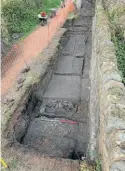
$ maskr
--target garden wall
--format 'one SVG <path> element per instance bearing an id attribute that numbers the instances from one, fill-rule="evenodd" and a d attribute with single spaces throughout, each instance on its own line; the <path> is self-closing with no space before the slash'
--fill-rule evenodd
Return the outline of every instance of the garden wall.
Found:
<path id="1" fill-rule="evenodd" d="M 104 171 L 124 171 L 125 169 L 125 110 L 125 88 L 122 82 L 122 77 L 121 79 L 120 73 L 117 67 L 117 62 L 116 58 L 114 45 L 111 41 L 111 30 L 110 30 L 108 17 L 105 10 L 104 11 L 102 0 L 97 0 L 96 5 L 95 16 L 93 22 L 93 47 L 92 52 L 91 71 L 90 76 L 91 74 L 91 96 L 90 113 L 91 123 L 90 121 L 91 129 L 91 134 L 90 138 L 91 138 L 90 145 L 91 159 L 95 158 L 95 148 L 99 145 L 99 150 L 101 157 L 102 163 L 102 167 Z M 99 134 L 99 144 L 96 138 Z M 99 131 L 98 128 L 98 122 L 99 124 Z"/>

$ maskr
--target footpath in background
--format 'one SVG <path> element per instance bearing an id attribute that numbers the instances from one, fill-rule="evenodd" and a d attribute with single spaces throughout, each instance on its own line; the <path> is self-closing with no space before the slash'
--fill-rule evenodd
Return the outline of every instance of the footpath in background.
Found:
<path id="1" fill-rule="evenodd" d="M 17 77 L 17 76 L 26 65 L 27 64 L 28 64 L 36 57 L 47 47 L 49 43 L 52 39 L 54 35 L 57 31 L 64 23 L 68 15 L 68 13 L 73 11 L 74 10 L 73 1 L 71 0 L 67 0 L 65 4 L 65 8 L 62 8 L 58 9 L 57 14 L 46 26 L 42 27 L 42 26 L 37 29 L 21 42 L 20 42 L 12 47 L 12 48 L 8 54 L 4 59 L 2 62 L 2 79 L 1 83 L 2 96 L 4 95 L 10 90 L 14 83 Z"/>

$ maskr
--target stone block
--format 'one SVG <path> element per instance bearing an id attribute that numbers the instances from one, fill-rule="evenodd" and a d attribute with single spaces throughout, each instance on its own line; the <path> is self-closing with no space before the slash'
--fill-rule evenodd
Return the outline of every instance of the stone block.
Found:
<path id="1" fill-rule="evenodd" d="M 75 100 L 79 100 L 80 98 L 80 77 L 78 76 L 66 76 L 54 75 L 51 80 L 47 89 L 44 95 L 44 98 L 59 99 L 64 99 Z"/>
<path id="2" fill-rule="evenodd" d="M 107 122 L 106 126 L 105 131 L 107 134 L 112 132 L 112 131 L 121 129 L 122 130 L 123 129 L 124 131 L 125 127 L 125 121 L 122 119 L 117 118 L 119 117 L 110 117 L 112 118 L 107 118 Z"/>
<path id="3" fill-rule="evenodd" d="M 57 68 L 55 72 L 56 74 L 60 74 L 67 75 L 65 74 L 69 75 L 67 74 L 72 75 L 81 75 L 82 73 L 83 59 L 81 58 L 77 58 L 74 56 L 63 56 L 63 55 L 59 57 L 57 63 Z"/>
<path id="4" fill-rule="evenodd" d="M 116 80 L 114 81 L 122 82 L 122 79 L 119 73 L 117 72 L 119 71 L 112 71 L 109 73 L 108 71 L 107 73 L 103 75 L 103 83 L 105 83 L 111 80 Z"/>
<path id="5" fill-rule="evenodd" d="M 111 167 L 110 171 L 124 171 L 125 169 L 125 161 L 121 161 L 123 160 L 115 162 L 114 162 Z"/>

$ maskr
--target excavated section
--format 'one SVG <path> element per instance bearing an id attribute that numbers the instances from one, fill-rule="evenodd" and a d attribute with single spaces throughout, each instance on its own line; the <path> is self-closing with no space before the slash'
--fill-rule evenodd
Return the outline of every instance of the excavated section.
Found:
<path id="1" fill-rule="evenodd" d="M 29 148 L 33 148 L 43 154 L 46 154 L 50 156 L 56 157 L 76 159 L 80 159 L 82 156 L 86 156 L 88 146 L 89 136 L 89 128 L 88 124 L 89 116 L 89 108 L 90 86 L 89 74 L 91 54 L 91 30 L 93 11 L 93 7 L 91 2 L 86 0 L 82 2 L 82 7 L 80 10 L 79 17 L 71 21 L 67 21 L 64 26 L 67 30 L 66 34 L 62 38 L 62 42 L 61 47 L 59 50 L 56 68 L 47 88 L 44 94 L 41 90 L 37 90 L 37 99 L 31 101 L 28 108 L 31 108 L 22 119 L 27 120 L 27 124 L 18 124 L 16 128 L 22 130 L 17 132 L 16 138 L 18 142 L 29 147 Z"/>

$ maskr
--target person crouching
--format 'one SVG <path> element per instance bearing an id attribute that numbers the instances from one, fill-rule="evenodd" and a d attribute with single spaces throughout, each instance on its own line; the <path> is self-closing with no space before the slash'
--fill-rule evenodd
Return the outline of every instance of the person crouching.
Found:
<path id="1" fill-rule="evenodd" d="M 46 13 L 47 12 L 40 12 L 42 13 L 38 14 L 38 17 L 40 22 L 42 26 L 48 23 L 47 22 L 48 17 Z"/>

